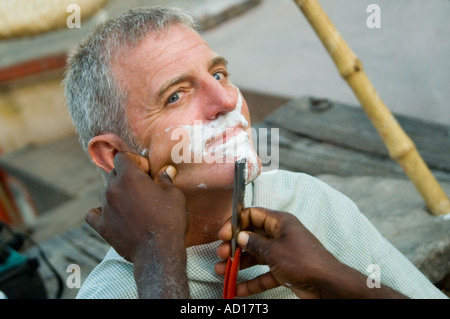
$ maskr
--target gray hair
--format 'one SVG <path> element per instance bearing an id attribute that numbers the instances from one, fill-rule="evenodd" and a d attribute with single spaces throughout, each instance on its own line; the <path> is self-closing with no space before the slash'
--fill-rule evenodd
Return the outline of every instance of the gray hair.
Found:
<path id="1" fill-rule="evenodd" d="M 106 21 L 95 28 L 85 40 L 80 43 L 77 49 L 69 58 L 64 80 L 66 103 L 83 149 L 87 152 L 90 139 L 103 133 L 114 133 L 123 139 L 133 152 L 141 153 L 142 149 L 137 138 L 130 128 L 126 115 L 127 93 L 125 88 L 117 81 L 112 69 L 113 63 L 125 52 L 136 46 L 151 33 L 161 34 L 172 26 L 179 24 L 184 25 L 193 30 L 198 31 L 198 26 L 192 17 L 178 9 L 162 7 L 154 7 L 150 8 L 137 8 L 124 12 L 113 18 Z"/>

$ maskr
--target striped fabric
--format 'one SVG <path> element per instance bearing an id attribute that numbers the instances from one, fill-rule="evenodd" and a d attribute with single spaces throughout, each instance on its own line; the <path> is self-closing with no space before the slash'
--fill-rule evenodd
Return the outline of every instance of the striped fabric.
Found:
<path id="1" fill-rule="evenodd" d="M 419 270 L 380 234 L 358 209 L 350 199 L 319 180 L 306 174 L 289 172 L 280 170 L 272 173 L 264 173 L 246 188 L 245 206 L 259 206 L 294 214 L 321 242 L 339 260 L 364 274 L 370 275 L 367 271 L 369 265 L 374 264 L 379 266 L 382 283 L 412 298 L 447 298 Z M 133 272 L 133 265 L 121 258 L 112 248 L 100 264 L 95 268 L 82 285 L 76 298 L 138 298 Z M 191 298 L 222 298 L 223 278 L 215 274 L 214 266 L 219 260 L 215 253 L 220 241 L 187 248 L 187 273 L 189 280 Z M 250 297 L 254 298 L 287 299 L 296 297 L 287 287 L 280 287 Z M 268 271 L 267 266 L 256 266 L 239 272 L 238 281 L 253 278 Z"/>

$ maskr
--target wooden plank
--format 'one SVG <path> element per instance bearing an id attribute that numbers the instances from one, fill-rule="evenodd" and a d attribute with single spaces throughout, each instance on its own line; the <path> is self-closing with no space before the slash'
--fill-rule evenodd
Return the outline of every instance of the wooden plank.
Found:
<path id="1" fill-rule="evenodd" d="M 48 260 L 55 269 L 63 282 L 63 299 L 76 297 L 75 296 L 78 290 L 77 288 L 71 289 L 67 288 L 66 281 L 69 274 L 66 271 L 68 265 L 73 264 L 79 265 L 81 270 L 80 273 L 82 282 L 84 281 L 90 271 L 95 267 L 96 263 L 95 261 L 81 253 L 67 241 L 60 237 L 57 236 L 49 240 L 39 244 L 40 248 L 43 250 Z M 34 246 L 27 251 L 27 254 L 38 258 L 40 264 L 39 271 L 47 290 L 49 299 L 54 299 L 58 288 L 58 283 L 57 278 L 52 269 L 48 266 L 43 258 L 39 254 L 38 247 Z"/>
<path id="2" fill-rule="evenodd" d="M 388 159 L 376 156 L 369 156 L 365 154 L 342 148 L 332 144 L 326 144 L 295 135 L 286 130 L 280 129 L 280 164 L 291 170 L 299 171 L 307 173 L 311 175 L 326 174 L 335 174 L 341 176 L 363 175 L 382 176 L 404 176 L 400 167 Z"/>
<path id="3" fill-rule="evenodd" d="M 279 132 L 279 137 L 278 156 L 269 155 L 269 158 L 275 162 L 267 163 L 267 167 L 284 169 L 292 171 L 303 172 L 311 175 L 328 174 L 332 174 L 340 176 L 360 176 L 364 175 L 371 176 L 393 177 L 405 179 L 407 178 L 400 166 L 395 162 L 388 158 L 377 154 L 370 154 L 342 147 L 329 143 L 325 143 L 302 136 L 283 128 L 278 128 Z M 450 174 L 446 172 L 435 170 L 432 171 L 436 178 L 441 181 L 450 181 Z M 259 123 L 253 127 L 259 132 L 259 128 L 267 127 L 267 123 Z M 263 153 L 271 154 L 271 149 Z M 266 132 L 270 134 L 270 126 Z M 265 161 L 263 155 L 261 160 Z"/>
<path id="4" fill-rule="evenodd" d="M 100 240 L 100 238 L 92 235 L 81 228 L 73 228 L 68 230 L 68 231 L 61 235 L 61 237 L 67 240 L 82 253 L 88 256 L 99 263 L 102 261 L 110 247 L 104 240 Z"/>
<path id="5" fill-rule="evenodd" d="M 242 94 L 246 101 L 249 108 L 252 123 L 256 123 L 261 121 L 271 113 L 275 110 L 283 105 L 291 99 L 279 95 L 269 94 L 265 92 L 259 92 L 251 90 L 246 89 L 241 87 L 240 89 Z"/>
<path id="6" fill-rule="evenodd" d="M 40 215 L 34 224 L 29 227 L 33 231 L 33 236 L 37 242 L 45 241 L 53 236 L 61 234 L 71 228 L 83 225 L 86 212 L 90 209 L 101 205 L 100 194 L 92 192 L 68 201 L 49 211 L 44 214 Z"/>
<path id="7" fill-rule="evenodd" d="M 328 143 L 356 151 L 380 155 L 385 158 L 389 157 L 386 148 L 378 134 L 362 109 L 331 101 L 327 104 L 326 100 L 319 100 L 308 97 L 303 97 L 289 102 L 265 118 L 264 123 L 272 127 L 282 127 L 299 135 L 315 140 Z M 401 115 L 395 114 L 396 118 L 416 145 L 418 150 L 430 168 L 450 172 L 450 143 L 448 126 L 443 125 Z"/>
<path id="8" fill-rule="evenodd" d="M 408 180 L 373 176 L 364 176 L 342 177 L 334 175 L 321 175 L 317 177 L 350 198 L 355 202 L 360 210 L 384 236 L 388 240 L 434 283 L 440 282 L 444 276 L 450 272 L 450 221 L 446 221 L 443 217 L 437 217 L 428 213 L 425 205 L 412 184 Z M 440 183 L 446 192 L 450 194 L 450 182 Z"/>
<path id="9" fill-rule="evenodd" d="M 77 288 L 69 288 L 66 283 L 70 273 L 66 271 L 69 264 L 77 264 L 80 268 L 81 285 L 87 277 L 103 258 L 109 249 L 109 245 L 100 238 L 83 227 L 71 229 L 58 236 L 56 236 L 28 249 L 26 255 L 37 257 L 40 263 L 39 272 L 44 281 L 50 298 L 55 298 L 58 287 L 58 283 L 54 273 L 39 253 L 39 247 L 43 250 L 47 258 L 51 264 L 56 270 L 63 281 L 63 292 L 62 299 L 71 299 L 75 297 L 79 289 Z"/>

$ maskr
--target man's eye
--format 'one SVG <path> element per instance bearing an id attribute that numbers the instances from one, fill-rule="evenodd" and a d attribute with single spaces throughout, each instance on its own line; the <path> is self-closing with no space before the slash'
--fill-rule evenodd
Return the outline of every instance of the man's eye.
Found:
<path id="1" fill-rule="evenodd" d="M 213 74 L 213 77 L 217 80 L 219 81 L 225 77 L 224 73 L 222 72 L 217 72 Z"/>
<path id="2" fill-rule="evenodd" d="M 173 103 L 179 100 L 179 96 L 178 92 L 177 92 L 173 94 L 168 98 L 167 103 Z"/>

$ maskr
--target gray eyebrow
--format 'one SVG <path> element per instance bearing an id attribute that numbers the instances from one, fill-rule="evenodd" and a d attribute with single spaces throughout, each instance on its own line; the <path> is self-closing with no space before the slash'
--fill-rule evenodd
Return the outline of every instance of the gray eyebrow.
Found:
<path id="1" fill-rule="evenodd" d="M 224 64 L 222 65 L 228 66 L 228 61 L 225 57 L 221 56 L 215 56 L 211 61 L 209 68 L 211 68 L 217 65 Z"/>
<path id="2" fill-rule="evenodd" d="M 186 73 L 184 73 L 171 80 L 170 80 L 163 84 L 159 91 L 158 92 L 158 97 L 160 98 L 173 86 L 183 82 L 187 80 L 186 79 L 190 76 Z"/>

